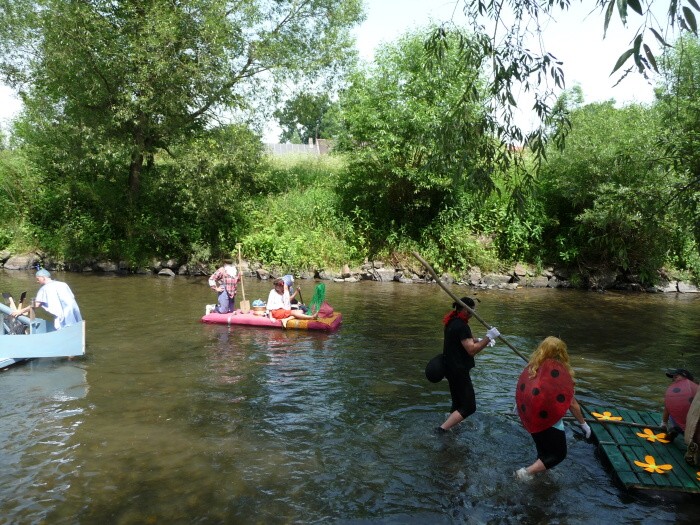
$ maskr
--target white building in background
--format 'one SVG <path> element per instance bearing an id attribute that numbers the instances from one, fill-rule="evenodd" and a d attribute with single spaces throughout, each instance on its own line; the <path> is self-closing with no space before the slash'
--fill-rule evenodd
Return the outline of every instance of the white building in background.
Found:
<path id="1" fill-rule="evenodd" d="M 266 143 L 265 145 L 272 155 L 299 154 L 322 155 L 327 154 L 331 147 L 330 141 L 326 139 L 317 139 L 316 144 L 313 143 L 313 139 L 310 138 L 308 144 L 298 144 L 286 143 L 282 144 L 278 143 Z"/>

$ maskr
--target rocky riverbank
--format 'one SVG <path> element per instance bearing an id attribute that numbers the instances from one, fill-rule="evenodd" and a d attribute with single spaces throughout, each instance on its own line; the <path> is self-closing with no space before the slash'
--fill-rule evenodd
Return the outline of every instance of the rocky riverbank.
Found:
<path id="1" fill-rule="evenodd" d="M 613 271 L 593 270 L 585 274 L 575 274 L 565 269 L 552 267 L 541 269 L 520 262 L 502 273 L 484 273 L 477 267 L 470 268 L 460 275 L 443 274 L 440 279 L 447 284 L 461 284 L 483 289 L 516 289 L 520 287 L 543 288 L 577 288 L 597 291 L 618 290 L 654 293 L 700 293 L 700 288 L 692 283 L 676 279 L 661 271 L 656 285 L 643 285 L 632 275 L 626 275 Z M 210 275 L 215 269 L 214 264 L 199 263 L 189 264 L 174 259 L 162 260 L 155 259 L 147 266 L 134 268 L 123 262 L 105 261 L 88 261 L 81 263 L 67 263 L 56 261 L 41 253 L 12 254 L 8 251 L 0 251 L 0 269 L 23 271 L 35 269 L 39 266 L 49 269 L 76 272 L 107 272 L 125 274 L 156 274 L 167 277 L 174 277 L 179 275 L 196 276 Z M 386 282 L 395 281 L 407 284 L 432 282 L 433 280 L 417 261 L 415 265 L 390 265 L 380 261 L 369 261 L 357 268 L 344 267 L 338 270 L 319 269 L 301 273 L 297 278 L 327 280 L 349 283 L 370 280 Z M 241 267 L 245 275 L 265 280 L 282 275 L 283 271 L 273 268 L 266 268 L 260 263 L 243 261 Z"/>

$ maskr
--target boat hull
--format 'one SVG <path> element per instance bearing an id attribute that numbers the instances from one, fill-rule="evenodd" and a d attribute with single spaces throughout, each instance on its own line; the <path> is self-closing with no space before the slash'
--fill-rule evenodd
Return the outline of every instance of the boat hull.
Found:
<path id="1" fill-rule="evenodd" d="M 206 314 L 201 318 L 201 322 L 211 324 L 216 324 L 259 327 L 302 330 L 332 331 L 338 328 L 342 322 L 342 314 L 339 312 L 333 312 L 329 317 L 321 317 L 315 320 L 311 320 L 291 319 L 286 322 L 286 326 L 279 320 L 271 319 L 267 316 L 261 316 L 251 313 L 242 313 L 241 310 L 237 310 L 232 313 L 226 314 L 214 313 Z"/>
<path id="2" fill-rule="evenodd" d="M 85 354 L 85 321 L 58 330 L 54 330 L 41 333 L 33 333 L 26 335 L 0 335 L 0 363 L 4 360 L 16 360 L 47 357 L 71 357 Z"/>

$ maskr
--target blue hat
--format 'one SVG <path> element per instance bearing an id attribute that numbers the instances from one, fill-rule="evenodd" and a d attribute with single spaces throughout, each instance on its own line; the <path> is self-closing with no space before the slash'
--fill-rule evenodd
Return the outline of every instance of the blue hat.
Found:
<path id="1" fill-rule="evenodd" d="M 46 277 L 50 278 L 51 276 L 50 272 L 45 269 L 41 269 L 36 272 L 36 277 Z"/>

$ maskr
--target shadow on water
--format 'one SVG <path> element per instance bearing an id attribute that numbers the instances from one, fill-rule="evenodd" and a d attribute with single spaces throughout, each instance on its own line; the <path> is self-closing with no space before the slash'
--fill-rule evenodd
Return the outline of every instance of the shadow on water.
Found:
<path id="1" fill-rule="evenodd" d="M 512 471 L 533 461 L 534 445 L 512 412 L 514 384 L 525 363 L 503 344 L 479 354 L 474 375 L 479 410 L 451 434 L 436 437 L 431 430 L 445 418 L 450 402 L 446 383 L 427 383 L 422 372 L 426 362 L 442 349 L 441 319 L 452 301 L 436 286 L 389 283 L 327 284 L 327 300 L 345 315 L 342 328 L 332 334 L 199 324 L 205 303 L 214 300 L 204 279 L 63 274 L 56 277 L 71 284 L 88 324 L 88 355 L 77 360 L 38 360 L 0 374 L 1 424 L 3 441 L 0 497 L 3 519 L 10 523 L 548 523 L 607 523 L 612 512 L 620 523 L 695 523 L 700 507 L 697 496 L 622 491 L 592 447 L 568 430 L 569 456 L 558 468 L 528 484 L 515 482 Z M 644 410 L 659 410 L 667 383 L 664 368 L 682 366 L 700 372 L 700 296 L 600 294 L 554 290 L 478 291 L 480 315 L 495 326 L 525 355 L 546 335 L 554 334 L 567 341 L 577 373 L 578 396 L 585 402 Z M 31 274 L 0 272 L 0 289 L 37 291 Z M 269 283 L 246 281 L 247 299 L 267 298 Z M 305 298 L 313 295 L 313 283 L 302 283 Z M 475 294 L 472 289 L 453 287 L 457 295 Z M 482 336 L 485 330 L 473 321 L 474 334 Z"/>

